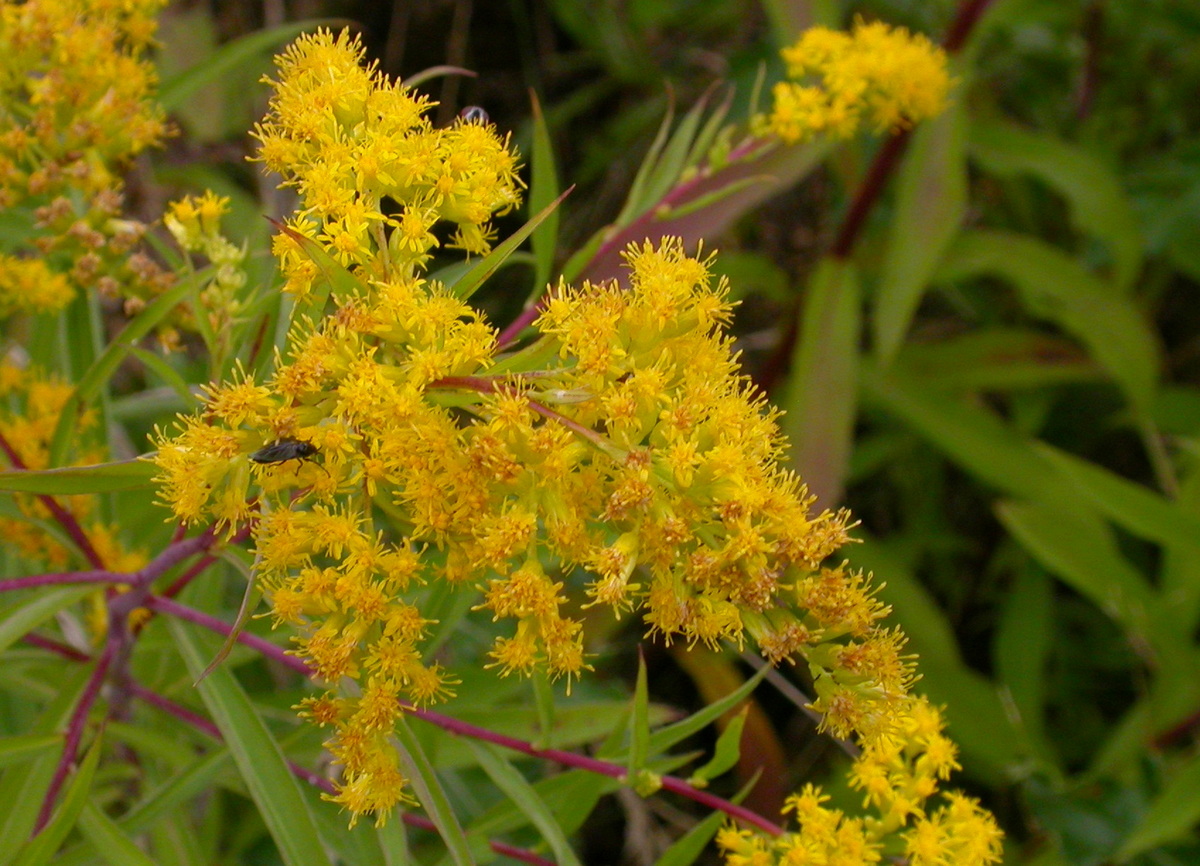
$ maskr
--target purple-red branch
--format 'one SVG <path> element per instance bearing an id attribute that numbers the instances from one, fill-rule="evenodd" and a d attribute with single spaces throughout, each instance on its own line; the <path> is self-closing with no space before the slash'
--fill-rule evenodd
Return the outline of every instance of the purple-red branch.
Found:
<path id="1" fill-rule="evenodd" d="M 98 696 L 115 653 L 114 647 L 106 646 L 87 682 L 84 690 L 73 710 L 69 720 L 62 754 L 42 802 L 34 827 L 34 834 L 40 833 L 51 817 L 55 801 L 69 773 L 82 738 L 88 716 Z"/>
<path id="2" fill-rule="evenodd" d="M 529 743 L 432 711 L 406 705 L 405 709 L 414 716 L 450 732 L 489 742 L 521 753 L 618 779 L 625 778 L 626 768 L 621 765 L 557 749 L 539 749 Z M 703 791 L 676 777 L 664 776 L 661 780 L 663 788 L 725 813 L 734 819 L 753 826 L 773 835 L 784 833 L 782 828 L 752 811 Z M 149 596 L 145 601 L 145 606 L 162 614 L 171 615 L 226 636 L 232 633 L 233 626 L 195 609 L 158 596 Z M 257 650 L 269 658 L 305 676 L 311 676 L 312 672 L 305 662 L 262 638 L 244 632 L 238 635 L 237 640 Z"/>

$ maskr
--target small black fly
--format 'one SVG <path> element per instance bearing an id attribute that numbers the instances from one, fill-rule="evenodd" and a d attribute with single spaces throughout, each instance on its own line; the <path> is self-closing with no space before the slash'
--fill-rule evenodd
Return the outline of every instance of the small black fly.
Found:
<path id="1" fill-rule="evenodd" d="M 312 443 L 292 438 L 283 438 L 274 443 L 263 447 L 248 456 L 250 461 L 260 464 L 278 464 L 296 460 L 301 461 L 312 458 L 319 451 Z"/>

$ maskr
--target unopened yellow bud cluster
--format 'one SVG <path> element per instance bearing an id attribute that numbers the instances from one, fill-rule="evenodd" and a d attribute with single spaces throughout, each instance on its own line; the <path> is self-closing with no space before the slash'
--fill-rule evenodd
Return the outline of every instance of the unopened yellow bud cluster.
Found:
<path id="1" fill-rule="evenodd" d="M 945 53 L 923 36 L 879 22 L 867 23 L 859 19 L 850 33 L 821 27 L 809 28 L 792 47 L 782 51 L 792 81 L 777 83 L 773 89 L 773 108 L 757 122 L 762 134 L 772 134 L 792 145 L 824 134 L 840 138 L 855 134 L 864 124 L 878 131 L 901 129 L 943 112 L 951 82 Z"/>
<path id="2" fill-rule="evenodd" d="M 16 312 L 54 312 L 66 306 L 78 288 L 95 289 L 108 296 L 160 290 L 166 277 L 147 257 L 129 255 L 144 234 L 144 226 L 121 217 L 119 170 L 132 156 L 160 141 L 167 131 L 163 111 L 151 99 L 156 80 L 152 65 L 142 57 L 156 29 L 155 16 L 166 0 L 4 0 L 0 5 L 0 108 L 6 120 L 0 136 L 0 207 L 25 212 L 32 227 L 25 240 L 33 257 L 45 259 L 50 264 L 30 264 L 27 256 L 0 256 L 0 316 Z"/>

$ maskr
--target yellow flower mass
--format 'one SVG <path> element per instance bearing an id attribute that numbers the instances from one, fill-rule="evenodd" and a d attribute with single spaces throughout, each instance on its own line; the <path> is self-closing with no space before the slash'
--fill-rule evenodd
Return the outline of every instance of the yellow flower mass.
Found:
<path id="1" fill-rule="evenodd" d="M 804 32 L 796 43 L 782 52 L 791 80 L 775 84 L 772 110 L 758 121 L 760 132 L 777 136 L 790 145 L 824 134 L 839 138 L 851 136 L 865 125 L 877 131 L 902 129 L 943 112 L 951 83 L 945 53 L 923 36 L 879 22 L 858 21 L 850 33 L 817 26 Z"/>
<path id="2" fill-rule="evenodd" d="M 259 128 L 260 159 L 300 192 L 301 210 L 275 241 L 289 290 L 304 298 L 328 275 L 307 249 L 313 243 L 344 266 L 351 280 L 337 282 L 329 315 L 295 321 L 274 371 L 261 381 L 244 372 L 206 389 L 203 409 L 156 439 L 161 498 L 185 524 L 214 522 L 232 533 L 251 520 L 257 567 L 277 624 L 295 630 L 296 653 L 306 659 L 327 691 L 304 702 L 301 714 L 331 731 L 327 744 L 343 772 L 334 801 L 380 820 L 408 796 L 390 736 L 405 705 L 441 700 L 456 679 L 424 652 L 434 624 L 421 609 L 419 589 L 439 585 L 467 593 L 501 625 L 489 665 L 503 675 L 543 672 L 570 682 L 588 670 L 581 607 L 608 607 L 614 616 L 640 614 L 650 633 L 689 644 L 750 643 L 773 661 L 802 662 L 812 675 L 827 729 L 867 743 L 854 783 L 882 818 L 848 818 L 793 804 L 799 818 L 869 863 L 885 832 L 937 825 L 928 833 L 960 841 L 969 800 L 928 815 L 922 807 L 955 762 L 935 712 L 907 694 L 914 674 L 901 634 L 879 624 L 887 612 L 866 576 L 830 559 L 847 540 L 848 513 L 817 510 L 803 483 L 783 466 L 777 415 L 742 375 L 725 329 L 732 310 L 726 283 L 710 276 L 711 258 L 688 255 L 677 239 L 628 249 L 628 284 L 560 286 L 546 302 L 527 349 L 501 353 L 494 328 L 450 288 L 423 275 L 442 222 L 454 224 L 454 242 L 471 252 L 487 249 L 491 217 L 517 203 L 516 157 L 490 125 L 470 121 L 437 130 L 423 117 L 429 103 L 364 65 L 357 40 L 324 32 L 300 40 L 282 56 L 269 117 Z M 264 462 L 260 449 L 281 442 L 306 444 L 307 459 Z M 731 864 L 742 835 L 725 835 Z M 199 219 L 186 207 L 175 213 L 180 225 Z"/>

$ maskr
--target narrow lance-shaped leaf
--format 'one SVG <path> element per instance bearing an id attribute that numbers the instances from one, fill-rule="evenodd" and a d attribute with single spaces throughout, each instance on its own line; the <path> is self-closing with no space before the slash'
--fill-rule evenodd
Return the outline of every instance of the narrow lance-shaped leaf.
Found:
<path id="1" fill-rule="evenodd" d="M 540 102 L 535 94 L 531 92 L 532 108 L 532 133 L 531 178 L 529 197 L 529 210 L 536 213 L 548 207 L 560 195 L 554 151 L 549 129 Z M 531 246 L 535 261 L 534 292 L 540 294 L 551 276 L 558 238 L 559 212 L 555 208 L 532 233 Z"/>
<path id="2" fill-rule="evenodd" d="M 102 751 L 102 738 L 98 736 L 92 744 L 80 765 L 75 771 L 67 788 L 46 826 L 34 837 L 21 846 L 12 862 L 12 866 L 40 866 L 51 863 L 59 847 L 73 828 L 89 798 L 94 777 Z"/>
<path id="3" fill-rule="evenodd" d="M 790 377 L 780 406 L 786 411 L 782 427 L 792 445 L 792 459 L 799 473 L 818 501 L 828 508 L 840 501 L 848 463 L 857 408 L 858 345 L 861 323 L 858 277 L 851 262 L 825 257 L 811 276 L 801 313 L 800 332 L 793 355 Z"/>
<path id="4" fill-rule="evenodd" d="M 1143 241 L 1132 203 L 1121 187 L 1116 173 L 1088 150 L 1043 133 L 1023 129 L 1011 123 L 980 119 L 972 124 L 969 145 L 972 157 L 994 174 L 1009 175 L 1024 173 L 1034 175 L 1061 193 L 1069 203 L 1072 221 L 1082 230 L 1092 234 L 1108 244 L 1113 260 L 1113 283 L 1123 291 L 1131 286 L 1141 264 Z"/>
<path id="5" fill-rule="evenodd" d="M 60 466 L 64 461 L 67 448 L 75 432 L 79 414 L 96 396 L 106 384 L 133 345 L 147 334 L 177 306 L 213 275 L 213 268 L 209 267 L 188 276 L 156 298 L 131 320 L 121 332 L 94 361 L 81 377 L 74 392 L 63 407 L 51 442 L 49 466 Z"/>
<path id="6" fill-rule="evenodd" d="M 430 819 L 435 825 L 452 861 L 458 866 L 471 866 L 475 861 L 469 842 L 432 764 L 406 718 L 402 717 L 397 721 L 396 734 L 404 764 L 419 800 Z"/>
<path id="7" fill-rule="evenodd" d="M 240 774 L 287 866 L 330 866 L 305 799 L 299 790 L 299 783 L 288 767 L 280 747 L 246 694 L 227 668 L 217 667 L 198 686 L 201 696 L 231 751 Z M 172 618 L 169 622 L 171 633 L 193 677 L 198 679 L 212 655 L 211 641 L 201 641 L 192 627 Z"/>
<path id="8" fill-rule="evenodd" d="M 521 810 L 538 830 L 553 852 L 558 866 L 578 866 L 579 862 L 562 829 L 558 824 L 546 803 L 529 783 L 504 757 L 495 746 L 483 742 L 471 741 L 470 745 L 481 767 L 507 798 Z"/>
<path id="9" fill-rule="evenodd" d="M 1039 239 L 1002 231 L 974 231 L 961 233 L 948 252 L 936 279 L 951 281 L 986 273 L 1003 277 L 1017 289 L 1026 309 L 1033 315 L 1053 322 L 1084 343 L 1090 353 L 1122 388 L 1135 407 L 1147 412 L 1153 398 L 1160 365 L 1156 340 L 1144 316 L 1131 299 L 1119 293 L 1068 256 Z"/>
<path id="10" fill-rule="evenodd" d="M 938 118 L 921 125 L 913 135 L 898 178 L 897 197 L 875 299 L 873 326 L 876 352 L 885 364 L 891 360 L 901 345 L 923 293 L 949 243 L 959 229 L 967 203 L 965 151 L 966 110 L 962 102 L 955 102 Z"/>

